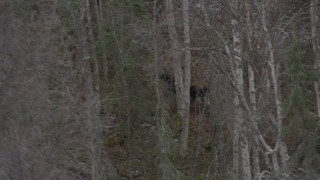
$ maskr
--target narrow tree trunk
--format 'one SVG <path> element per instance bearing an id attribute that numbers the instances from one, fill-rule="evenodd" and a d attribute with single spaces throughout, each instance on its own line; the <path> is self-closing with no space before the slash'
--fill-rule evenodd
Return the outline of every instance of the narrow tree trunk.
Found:
<path id="1" fill-rule="evenodd" d="M 246 179 L 251 180 L 251 172 L 249 151 L 248 144 L 247 132 L 247 128 L 244 122 L 244 116 L 242 107 L 240 101 L 241 96 L 243 93 L 243 78 L 242 59 L 241 55 L 242 55 L 241 47 L 240 34 L 240 26 L 238 21 L 235 17 L 231 21 L 232 26 L 233 44 L 233 51 L 234 55 L 233 57 L 234 61 L 235 87 L 234 100 L 235 112 L 234 135 L 234 164 L 233 162 L 234 180 L 239 178 L 238 170 L 239 172 L 239 150 L 241 153 L 241 158 L 240 156 L 241 161 L 242 179 Z M 239 1 L 235 0 L 231 2 L 233 14 L 237 17 L 239 13 Z"/>
<path id="2" fill-rule="evenodd" d="M 237 120 L 235 120 L 234 124 L 233 122 L 234 127 L 233 132 L 233 178 L 234 180 L 238 180 L 239 178 L 239 128 L 239 124 Z M 234 100 L 234 101 L 235 106 L 238 102 L 236 104 L 236 97 Z"/>
<path id="3" fill-rule="evenodd" d="M 189 116 L 190 96 L 189 92 L 190 84 L 190 51 L 188 47 L 190 43 L 189 32 L 189 20 L 184 18 L 184 25 L 187 29 L 184 30 L 185 38 L 185 45 L 188 46 L 185 51 L 185 60 L 181 63 L 178 38 L 175 26 L 175 21 L 173 5 L 172 0 L 166 0 L 167 17 L 167 21 L 170 41 L 173 65 L 175 80 L 176 94 L 178 113 L 183 121 L 183 125 L 182 129 L 181 140 L 180 154 L 183 158 L 186 154 L 189 128 Z M 188 4 L 188 2 L 183 2 L 185 6 Z M 184 16 L 188 17 L 188 12 L 186 15 L 184 11 Z M 185 10 L 188 11 L 188 9 Z"/>
<path id="4" fill-rule="evenodd" d="M 259 143 L 258 136 L 257 131 L 258 133 L 257 113 L 256 99 L 255 78 L 255 74 L 253 68 L 250 64 L 254 64 L 253 59 L 251 59 L 251 60 L 248 64 L 248 72 L 249 86 L 250 104 L 252 111 L 252 116 L 255 116 L 252 118 L 254 121 L 252 125 L 253 127 L 254 136 L 253 138 L 254 142 L 253 142 L 251 147 L 252 151 L 252 155 L 253 161 L 252 159 L 253 165 L 252 163 L 253 171 L 253 175 L 255 175 L 260 172 L 259 151 L 258 152 L 259 147 Z M 248 43 L 250 52 L 249 51 L 249 56 L 252 55 L 253 51 L 253 47 L 252 42 L 253 32 L 251 22 L 251 0 L 246 0 L 244 1 L 245 5 L 246 19 Z"/>
<path id="5" fill-rule="evenodd" d="M 279 97 L 278 83 L 276 73 L 276 69 L 274 51 L 273 46 L 268 28 L 267 29 L 266 16 L 266 6 L 262 7 L 262 23 L 263 29 L 266 35 L 266 37 L 265 41 L 269 55 L 268 62 L 269 68 L 270 66 L 271 76 L 271 81 L 273 88 L 273 92 L 275 103 L 276 109 L 276 113 L 277 119 L 276 117 L 277 135 L 275 151 L 274 150 L 272 160 L 273 162 L 273 167 L 276 174 L 277 175 L 279 175 L 280 171 L 280 167 L 278 163 L 277 156 L 278 151 L 280 154 L 282 166 L 285 170 L 287 165 L 287 163 L 286 162 L 289 156 L 287 150 L 286 145 L 282 140 L 282 112 L 281 101 Z M 270 4 L 269 0 L 266 4 Z"/>
<path id="6" fill-rule="evenodd" d="M 128 87 L 128 83 L 124 68 L 124 66 L 126 62 L 126 58 L 123 52 L 126 50 L 124 50 L 123 27 L 123 16 L 121 16 L 121 25 L 119 43 L 118 41 L 119 49 L 120 60 L 121 66 L 120 71 L 123 89 L 123 94 L 125 98 L 125 103 L 128 104 L 130 103 L 130 96 Z M 131 130 L 132 120 L 133 120 L 131 111 L 130 106 L 127 106 L 126 109 L 127 116 L 126 121 L 127 138 L 128 156 L 128 168 L 129 170 L 133 169 L 132 164 L 132 134 Z M 130 173 L 129 176 L 129 180 L 133 179 L 132 178 L 132 173 Z M 122 11 L 123 9 L 123 3 L 121 3 L 120 7 Z M 115 31 L 114 34 L 116 34 Z"/>
<path id="7" fill-rule="evenodd" d="M 92 87 L 93 91 L 96 91 L 97 89 L 97 80 L 98 74 L 97 69 L 96 56 L 95 40 L 94 36 L 92 19 L 92 15 L 90 7 L 90 1 L 88 0 L 83 0 L 82 3 L 82 11 L 83 9 L 82 16 L 82 20 L 86 35 L 86 37 L 85 35 L 88 51 L 89 53 L 87 57 L 84 57 L 89 60 L 90 64 L 91 75 L 92 83 Z"/>
<path id="8" fill-rule="evenodd" d="M 108 80 L 108 71 L 107 60 L 106 47 L 102 39 L 104 38 L 103 35 L 103 24 L 102 5 L 102 1 L 95 1 L 95 7 L 97 19 L 98 36 L 97 39 L 99 39 L 97 43 L 98 45 L 98 57 L 97 62 L 99 78 L 99 91 L 100 111 L 100 115 L 104 115 L 108 120 L 108 115 L 107 104 L 105 103 L 105 99 L 108 93 L 108 86 L 107 88 Z"/>
<path id="9" fill-rule="evenodd" d="M 314 55 L 314 59 L 317 78 L 317 82 L 315 84 L 316 99 L 317 109 L 317 114 L 320 119 L 320 85 L 319 70 L 320 66 L 319 43 L 319 36 L 317 30 L 318 22 L 319 20 L 317 15 L 318 13 L 318 7 L 319 5 L 318 0 L 311 0 L 310 3 L 310 11 L 311 29 L 311 34 L 312 44 Z M 320 126 L 320 120 L 319 122 L 319 128 Z"/>
<path id="10" fill-rule="evenodd" d="M 280 172 L 279 165 L 277 155 L 281 137 L 281 122 L 279 118 L 280 118 L 281 113 L 281 109 L 280 102 L 278 98 L 278 92 L 277 88 L 278 88 L 276 80 L 275 66 L 274 59 L 273 47 L 272 45 L 271 38 L 268 31 L 266 23 L 265 11 L 265 7 L 262 7 L 262 23 L 264 31 L 266 34 L 266 38 L 265 42 L 266 42 L 269 55 L 268 63 L 271 71 L 271 76 L 273 87 L 274 96 L 275 100 L 276 107 L 277 121 L 277 125 L 276 123 L 278 133 L 276 142 L 277 142 L 276 148 L 275 148 L 277 151 L 273 152 L 272 161 L 273 169 L 277 176 Z"/>
<path id="11" fill-rule="evenodd" d="M 166 0 L 167 16 L 167 22 L 169 34 L 171 50 L 171 56 L 175 79 L 175 84 L 177 96 L 177 104 L 178 112 L 182 117 L 183 107 L 180 106 L 184 103 L 182 103 L 182 99 L 183 79 L 183 74 L 181 65 L 179 44 L 178 39 L 178 37 L 175 26 L 175 21 L 173 5 L 172 0 Z"/>
<path id="12" fill-rule="evenodd" d="M 99 77 L 97 69 L 97 62 L 95 40 L 94 33 L 94 29 L 92 19 L 92 11 L 90 8 L 90 0 L 83 0 L 81 6 L 82 14 L 81 18 L 83 25 L 83 29 L 82 31 L 84 35 L 85 39 L 83 53 L 84 51 L 84 60 L 87 61 L 90 66 L 91 85 L 90 98 L 94 99 L 96 95 L 97 77 Z M 89 152 L 91 164 L 91 179 L 95 180 L 96 179 L 100 179 L 102 176 L 102 170 L 103 166 L 101 164 L 101 141 L 100 137 L 102 124 L 99 118 L 94 118 L 97 116 L 93 116 L 90 121 L 87 122 L 88 124 L 89 133 L 90 137 L 90 141 L 88 142 L 89 146 Z"/>
<path id="13" fill-rule="evenodd" d="M 197 141 L 195 157 L 194 166 L 194 180 L 198 180 L 198 172 L 199 162 L 201 154 L 202 145 L 204 133 L 204 129 L 206 106 L 203 106 L 203 107 L 200 112 L 201 112 L 201 114 L 199 120 L 198 137 Z"/>
<path id="14" fill-rule="evenodd" d="M 181 144 L 180 155 L 184 157 L 186 155 L 188 138 L 189 128 L 189 122 L 190 116 L 189 118 L 190 100 L 190 92 L 189 94 L 190 88 L 190 63 L 191 59 L 190 46 L 190 38 L 189 11 L 189 1 L 187 0 L 183 0 L 183 16 L 184 36 L 184 48 L 185 58 L 183 64 L 184 73 L 183 100 L 184 107 L 183 114 L 183 125 L 181 139 Z"/>

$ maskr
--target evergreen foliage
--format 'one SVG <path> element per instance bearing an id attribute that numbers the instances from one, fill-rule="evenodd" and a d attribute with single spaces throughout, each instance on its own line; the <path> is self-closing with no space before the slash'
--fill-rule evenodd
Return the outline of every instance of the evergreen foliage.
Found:
<path id="1" fill-rule="evenodd" d="M 286 100 L 285 108 L 289 122 L 289 124 L 285 127 L 286 137 L 290 140 L 291 150 L 293 158 L 292 161 L 296 162 L 298 167 L 307 169 L 311 171 L 317 169 L 320 164 L 320 155 L 316 152 L 317 140 L 319 137 L 317 126 L 318 119 L 314 113 L 314 103 L 311 101 L 315 98 L 312 90 L 315 79 L 315 73 L 307 67 L 304 61 L 305 53 L 304 42 L 301 40 L 295 40 L 287 52 L 288 60 L 288 65 L 286 73 L 288 74 L 290 83 L 287 83 L 288 89 L 289 90 Z"/>

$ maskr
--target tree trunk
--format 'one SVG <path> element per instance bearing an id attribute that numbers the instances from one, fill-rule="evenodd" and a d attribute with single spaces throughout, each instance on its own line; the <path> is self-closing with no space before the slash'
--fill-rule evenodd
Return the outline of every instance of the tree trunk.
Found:
<path id="1" fill-rule="evenodd" d="M 194 180 L 198 180 L 199 162 L 201 156 L 202 144 L 204 136 L 204 130 L 205 118 L 206 106 L 202 106 L 204 107 L 200 110 L 201 114 L 199 120 L 198 137 L 197 141 L 195 157 L 194 166 Z"/>
<path id="2" fill-rule="evenodd" d="M 189 4 L 188 0 L 183 0 L 183 16 L 184 36 L 184 48 L 185 58 L 183 62 L 184 76 L 183 75 L 184 80 L 183 89 L 183 100 L 182 100 L 184 105 L 183 114 L 183 125 L 181 139 L 181 144 L 180 155 L 184 157 L 186 155 L 188 138 L 189 128 L 189 122 L 190 116 L 189 118 L 190 100 L 190 63 L 191 59 L 190 46 L 190 38 L 189 11 Z"/>
<path id="3" fill-rule="evenodd" d="M 252 111 L 253 121 L 253 125 L 252 123 L 253 129 L 253 134 L 254 132 L 253 138 L 254 142 L 253 142 L 251 147 L 252 151 L 252 155 L 253 161 L 252 159 L 253 164 L 252 165 L 253 171 L 253 175 L 255 175 L 260 172 L 259 151 L 258 129 L 257 116 L 257 110 L 255 82 L 255 73 L 251 64 L 254 64 L 253 58 L 248 64 L 248 74 L 249 86 L 250 106 Z M 251 21 L 251 0 L 246 0 L 244 1 L 245 5 L 245 12 L 247 32 L 247 37 L 249 48 L 249 56 L 253 55 L 253 48 L 252 41 L 253 33 Z"/>
<path id="4" fill-rule="evenodd" d="M 107 89 L 108 79 L 108 71 L 107 60 L 106 47 L 102 39 L 104 38 L 103 35 L 103 26 L 102 21 L 103 23 L 102 6 L 102 1 L 95 1 L 95 10 L 97 29 L 97 34 L 98 34 L 96 38 L 100 40 L 96 42 L 97 46 L 97 62 L 99 78 L 99 91 L 100 111 L 100 115 L 104 115 L 108 120 L 108 112 L 106 108 L 106 106 L 105 99 L 108 93 L 108 87 Z"/>
<path id="5" fill-rule="evenodd" d="M 281 101 L 279 97 L 278 83 L 276 73 L 276 68 L 274 52 L 273 46 L 268 28 L 267 29 L 266 16 L 266 6 L 265 4 L 262 8 L 262 23 L 263 29 L 266 35 L 265 41 L 268 52 L 269 53 L 268 64 L 270 68 L 271 74 L 271 81 L 273 88 L 273 93 L 275 102 L 276 110 L 276 120 L 277 134 L 275 151 L 273 152 L 272 159 L 273 167 L 276 174 L 278 177 L 280 174 L 280 167 L 278 163 L 277 153 L 280 153 L 280 156 L 283 170 L 284 168 L 285 170 L 287 165 L 286 161 L 287 161 L 289 156 L 287 150 L 286 145 L 282 140 L 282 119 L 283 117 L 282 112 Z M 269 0 L 266 4 L 270 4 Z"/>
<path id="6" fill-rule="evenodd" d="M 84 60 L 87 61 L 90 66 L 91 85 L 90 98 L 94 99 L 96 95 L 97 90 L 96 86 L 101 84 L 97 82 L 97 77 L 99 77 L 97 58 L 96 54 L 97 50 L 96 48 L 95 41 L 94 30 L 93 19 L 92 12 L 89 0 L 83 0 L 81 6 L 81 10 L 82 10 L 81 14 L 81 18 L 83 25 L 83 29 L 82 31 L 84 35 L 85 39 L 83 53 L 84 51 Z M 99 179 L 103 176 L 103 172 L 101 162 L 101 138 L 100 136 L 102 131 L 101 126 L 102 128 L 102 121 L 98 118 L 92 118 L 91 121 L 88 121 L 88 126 L 90 138 L 89 145 L 89 152 L 91 164 L 91 179 L 96 180 L 94 179 Z"/>
<path id="7" fill-rule="evenodd" d="M 265 43 L 266 43 L 269 54 L 269 57 L 268 62 L 271 72 L 271 80 L 273 85 L 273 89 L 276 107 L 277 121 L 277 125 L 276 123 L 278 133 L 276 143 L 276 150 L 277 151 L 273 152 L 272 161 L 273 169 L 277 176 L 280 172 L 279 165 L 277 155 L 281 137 L 281 124 L 282 124 L 280 120 L 281 110 L 280 102 L 278 98 L 278 92 L 277 87 L 278 89 L 276 78 L 275 68 L 274 57 L 273 48 L 270 35 L 269 34 L 266 23 L 266 17 L 265 7 L 262 7 L 262 24 L 265 34 L 266 32 L 266 36 Z"/>
<path id="8" fill-rule="evenodd" d="M 240 102 L 241 98 L 243 94 L 243 81 L 242 56 L 240 36 L 240 26 L 238 20 L 234 17 L 231 21 L 232 27 L 233 45 L 234 73 L 235 77 L 234 78 L 235 86 L 234 101 L 235 111 L 234 134 L 234 161 L 233 163 L 234 179 L 239 179 L 239 165 L 241 165 L 242 175 L 242 179 L 246 179 L 251 180 L 251 172 L 249 151 L 247 133 L 247 128 L 244 122 L 244 118 L 243 109 Z M 238 18 L 239 10 L 239 1 L 235 0 L 231 2 L 231 7 L 234 16 Z M 239 160 L 239 156 L 241 154 L 240 161 Z M 239 150 L 241 152 L 239 155 Z"/>
<path id="9" fill-rule="evenodd" d="M 318 20 L 319 20 L 317 15 L 318 13 L 318 9 L 319 3 L 318 5 L 318 0 L 311 0 L 310 3 L 310 11 L 311 29 L 311 33 L 312 45 L 314 54 L 314 58 L 316 73 L 317 81 L 315 84 L 316 99 L 317 109 L 317 115 L 320 119 L 320 85 L 319 70 L 320 66 L 319 43 L 319 39 L 317 29 L 318 24 Z M 320 120 L 319 122 L 319 128 L 320 126 Z"/>
<path id="10" fill-rule="evenodd" d="M 86 35 L 85 35 L 87 50 L 88 50 L 88 54 L 85 58 L 89 60 L 90 64 L 91 77 L 92 81 L 92 87 L 93 91 L 96 91 L 97 89 L 97 78 L 98 76 L 96 58 L 96 51 L 94 33 L 92 19 L 92 15 L 90 5 L 90 1 L 88 0 L 83 0 L 82 3 L 82 14 L 81 19 L 83 23 L 84 31 Z"/>
<path id="11" fill-rule="evenodd" d="M 186 154 L 189 128 L 189 116 L 190 96 L 189 92 L 190 84 L 190 53 L 189 46 L 190 42 L 189 31 L 188 6 L 188 1 L 184 2 L 184 23 L 185 45 L 189 47 L 185 47 L 185 61 L 181 62 L 179 45 L 178 38 L 175 26 L 175 21 L 173 5 L 172 0 L 166 0 L 167 17 L 167 21 L 170 41 L 173 65 L 175 80 L 176 95 L 178 112 L 183 121 L 183 125 L 182 129 L 181 140 L 180 154 L 183 158 Z"/>

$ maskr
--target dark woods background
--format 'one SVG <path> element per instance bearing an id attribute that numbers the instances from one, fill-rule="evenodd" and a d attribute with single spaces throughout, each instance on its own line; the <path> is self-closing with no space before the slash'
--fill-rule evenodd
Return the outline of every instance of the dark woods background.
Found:
<path id="1" fill-rule="evenodd" d="M 75 0 L 71 1 L 55 0 L 1 0 L 0 8 L 0 179 L 6 180 L 35 179 L 204 179 L 280 179 L 318 179 L 320 171 L 320 138 L 318 97 L 319 32 L 319 5 L 316 0 L 298 1 L 289 0 L 279 1 L 273 0 L 261 1 L 249 0 L 237 1 L 193 0 L 172 2 L 179 49 L 172 48 L 168 20 L 168 4 L 172 1 L 132 0 Z M 185 120 L 178 112 L 177 104 L 179 100 L 174 62 L 186 60 L 186 51 L 190 51 L 190 85 L 186 96 L 190 101 L 190 106 L 185 106 L 189 115 L 187 149 L 184 156 L 179 152 Z M 188 2 L 190 46 L 185 46 L 183 2 Z"/>

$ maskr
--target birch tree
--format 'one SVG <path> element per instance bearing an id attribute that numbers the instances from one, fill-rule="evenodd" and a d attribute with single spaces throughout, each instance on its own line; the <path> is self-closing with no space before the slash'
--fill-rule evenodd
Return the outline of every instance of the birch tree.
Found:
<path id="1" fill-rule="evenodd" d="M 235 113 L 233 141 L 233 149 L 234 153 L 233 158 L 233 171 L 234 179 L 239 179 L 239 170 L 242 166 L 242 179 L 251 179 L 251 172 L 249 151 L 247 133 L 247 128 L 244 120 L 244 116 L 242 106 L 240 101 L 243 94 L 243 77 L 242 56 L 240 34 L 240 25 L 238 19 L 240 13 L 239 9 L 239 5 L 240 5 L 238 0 L 232 0 L 231 3 L 231 9 L 233 14 L 231 21 L 232 26 L 233 48 L 233 62 L 234 86 L 235 90 L 234 95 L 234 109 Z"/>
<path id="2" fill-rule="evenodd" d="M 175 26 L 174 8 L 173 5 L 172 0 L 166 0 L 166 5 L 167 15 L 166 13 L 169 34 L 171 50 L 172 62 L 174 72 L 176 93 L 178 113 L 183 121 L 183 125 L 182 129 L 181 140 L 180 154 L 183 158 L 186 154 L 189 129 L 189 118 L 190 96 L 189 92 L 190 86 L 190 51 L 188 46 L 190 45 L 189 28 L 188 1 L 183 1 L 183 9 L 184 29 L 184 33 L 185 55 L 185 59 L 181 61 L 180 52 L 180 46 L 177 33 Z"/>
<path id="3" fill-rule="evenodd" d="M 270 5 L 270 1 L 265 2 L 261 7 L 262 17 L 262 24 L 263 30 L 266 36 L 265 38 L 265 42 L 268 54 L 268 58 L 267 60 L 270 70 L 271 81 L 273 89 L 273 94 L 275 103 L 276 113 L 276 119 L 274 123 L 277 129 L 276 145 L 272 153 L 272 160 L 274 171 L 277 177 L 278 175 L 279 177 L 281 168 L 278 163 L 278 153 L 280 154 L 282 166 L 283 168 L 286 167 L 286 162 L 289 158 L 286 146 L 282 139 L 282 124 L 283 114 L 281 105 L 281 101 L 279 97 L 279 87 L 276 72 L 276 67 L 275 60 L 274 49 L 269 30 L 267 26 L 266 13 L 266 9 L 267 5 Z"/>
<path id="4" fill-rule="evenodd" d="M 245 5 L 245 14 L 247 33 L 247 37 L 249 49 L 249 57 L 250 61 L 248 64 L 248 75 L 250 106 L 252 111 L 253 121 L 252 123 L 254 135 L 253 139 L 254 141 L 251 146 L 252 150 L 252 155 L 253 161 L 252 159 L 253 165 L 252 163 L 253 173 L 254 175 L 258 173 L 260 173 L 259 150 L 259 142 L 257 134 L 258 129 L 257 116 L 257 106 L 256 99 L 255 78 L 255 73 L 253 69 L 252 64 L 254 64 L 253 58 L 250 58 L 250 55 L 253 55 L 253 43 L 252 45 L 253 31 L 251 21 L 251 9 L 252 3 L 251 5 L 251 0 L 246 0 L 244 1 Z"/>

